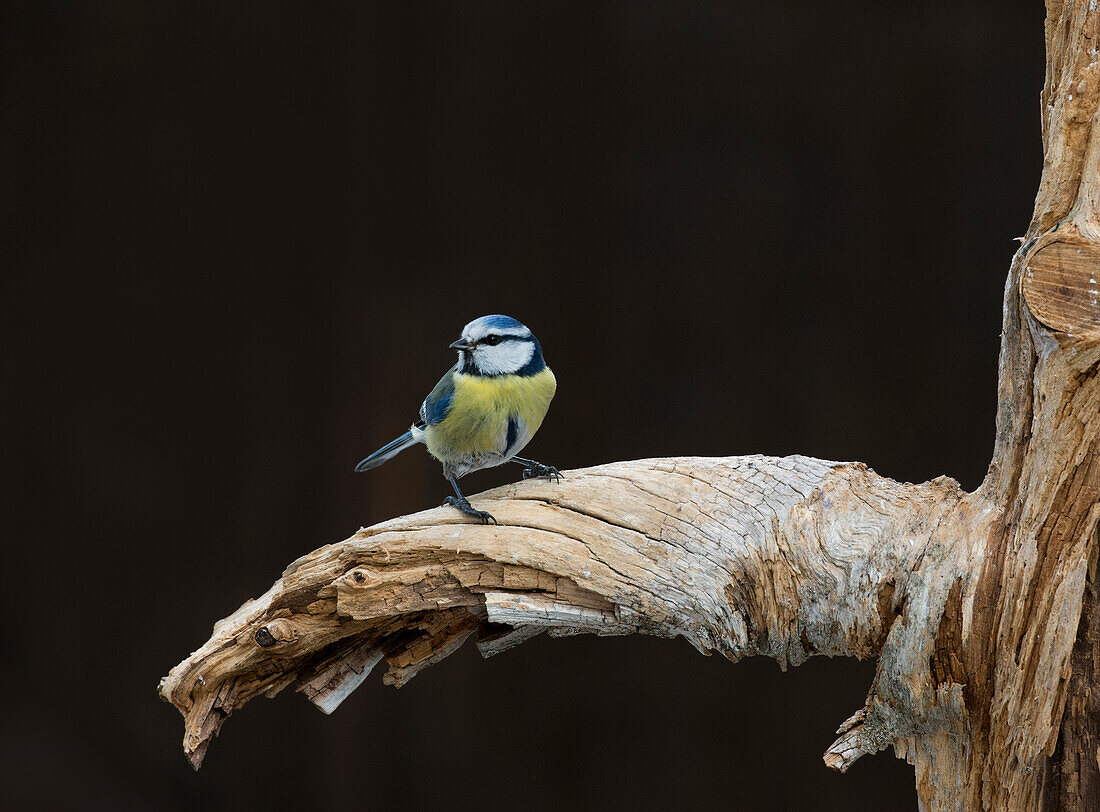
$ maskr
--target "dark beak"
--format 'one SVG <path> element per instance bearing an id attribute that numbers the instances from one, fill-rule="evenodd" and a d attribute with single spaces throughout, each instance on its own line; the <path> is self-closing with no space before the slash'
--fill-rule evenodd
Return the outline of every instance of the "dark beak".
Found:
<path id="1" fill-rule="evenodd" d="M 448 346 L 451 348 L 466 351 L 471 351 L 475 345 L 461 338 L 453 342 Z"/>

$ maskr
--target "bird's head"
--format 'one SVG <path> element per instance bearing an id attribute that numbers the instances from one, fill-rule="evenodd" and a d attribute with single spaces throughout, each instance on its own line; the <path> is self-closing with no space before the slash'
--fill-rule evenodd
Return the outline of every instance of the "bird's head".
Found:
<path id="1" fill-rule="evenodd" d="M 460 352 L 459 371 L 466 374 L 489 376 L 514 374 L 523 375 L 535 374 L 545 367 L 540 345 L 531 331 L 516 319 L 503 315 L 487 315 L 470 322 L 463 329 L 461 338 L 449 345 Z"/>

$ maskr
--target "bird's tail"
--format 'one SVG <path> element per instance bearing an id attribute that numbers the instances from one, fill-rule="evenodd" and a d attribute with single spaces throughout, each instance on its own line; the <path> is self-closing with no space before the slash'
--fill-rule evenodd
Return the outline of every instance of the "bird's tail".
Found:
<path id="1" fill-rule="evenodd" d="M 356 465 L 355 471 L 360 472 L 366 471 L 379 466 L 412 445 L 416 444 L 417 440 L 413 438 L 412 432 L 410 430 L 371 454 Z"/>

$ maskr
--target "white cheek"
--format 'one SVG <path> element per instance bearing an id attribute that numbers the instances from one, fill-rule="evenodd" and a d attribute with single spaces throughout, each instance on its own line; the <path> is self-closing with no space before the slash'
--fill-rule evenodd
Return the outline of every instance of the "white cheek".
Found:
<path id="1" fill-rule="evenodd" d="M 491 375 L 514 373 L 523 368 L 532 358 L 534 351 L 533 343 L 527 342 L 516 342 L 510 341 L 491 347 L 482 346 L 475 350 L 477 364 L 483 373 Z"/>

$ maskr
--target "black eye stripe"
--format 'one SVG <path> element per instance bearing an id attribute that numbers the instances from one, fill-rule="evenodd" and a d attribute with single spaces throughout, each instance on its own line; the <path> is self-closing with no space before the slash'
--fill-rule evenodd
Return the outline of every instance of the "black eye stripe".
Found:
<path id="1" fill-rule="evenodd" d="M 480 343 L 484 343 L 491 346 L 500 344 L 506 342 L 530 342 L 534 339 L 530 336 L 506 335 L 498 336 L 493 335 L 484 337 L 477 342 Z M 498 339 L 492 343 L 488 341 L 489 338 Z"/>

